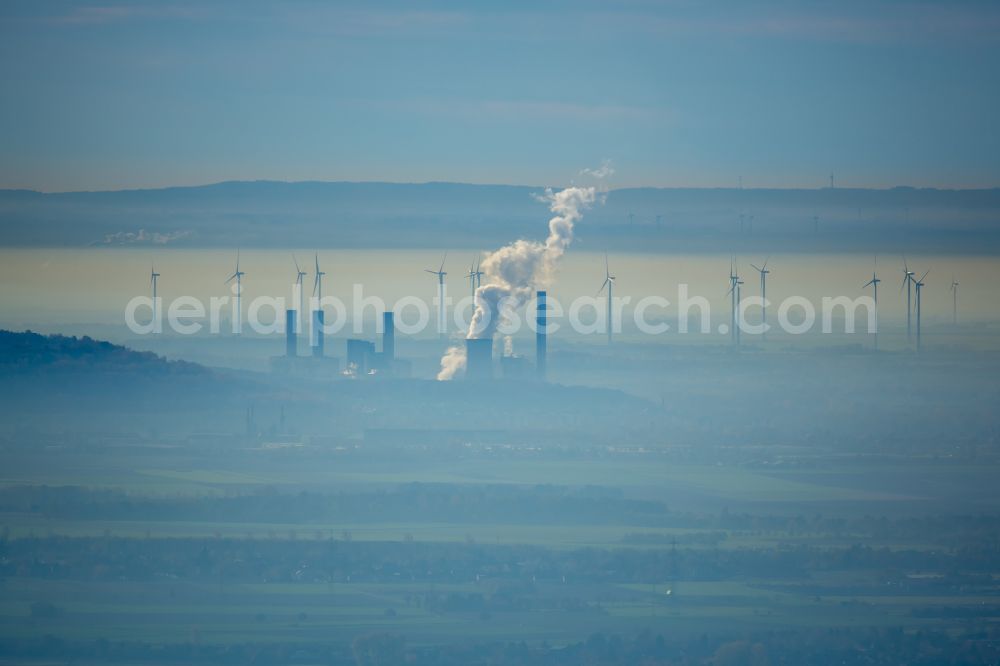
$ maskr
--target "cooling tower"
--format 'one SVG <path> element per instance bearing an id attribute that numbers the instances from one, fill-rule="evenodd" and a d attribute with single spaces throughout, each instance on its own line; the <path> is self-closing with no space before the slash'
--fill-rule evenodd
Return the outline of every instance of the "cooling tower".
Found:
<path id="1" fill-rule="evenodd" d="M 492 344 L 492 338 L 484 338 L 480 339 L 466 339 L 466 379 L 475 380 L 491 379 L 493 377 Z"/>

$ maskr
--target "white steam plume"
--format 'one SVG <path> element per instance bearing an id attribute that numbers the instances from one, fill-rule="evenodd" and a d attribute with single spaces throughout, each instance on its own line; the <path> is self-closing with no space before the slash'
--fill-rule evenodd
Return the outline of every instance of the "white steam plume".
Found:
<path id="1" fill-rule="evenodd" d="M 590 176 L 599 180 L 611 177 L 615 172 L 615 170 L 610 159 L 605 159 L 597 169 L 585 168 L 580 171 L 580 175 Z"/>
<path id="2" fill-rule="evenodd" d="M 549 204 L 550 209 L 555 215 L 549 221 L 549 235 L 543 243 L 521 239 L 490 254 L 481 264 L 486 282 L 475 291 L 475 310 L 466 338 L 492 339 L 500 320 L 502 309 L 516 309 L 528 299 L 535 288 L 546 286 L 553 277 L 556 264 L 572 241 L 574 224 L 582 217 L 583 210 L 593 204 L 597 196 L 596 187 L 570 187 L 557 192 L 547 189 L 539 199 Z M 465 365 L 465 348 L 454 346 L 447 350 L 441 361 L 441 369 L 437 376 L 439 380 L 452 379 Z"/>

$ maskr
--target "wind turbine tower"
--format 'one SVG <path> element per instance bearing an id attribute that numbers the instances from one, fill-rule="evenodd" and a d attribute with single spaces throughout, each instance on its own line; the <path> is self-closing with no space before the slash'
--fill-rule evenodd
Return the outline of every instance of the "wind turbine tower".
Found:
<path id="1" fill-rule="evenodd" d="M 599 296 L 607 287 L 607 317 L 606 321 L 608 346 L 612 345 L 612 334 L 613 328 L 612 321 L 613 309 L 612 311 L 613 293 L 613 288 L 616 278 L 610 274 L 608 258 L 606 253 L 606 277 L 598 294 Z"/>
<path id="2" fill-rule="evenodd" d="M 318 253 L 315 254 L 315 274 L 313 292 L 313 297 L 318 297 L 316 309 L 312 312 L 311 344 L 314 356 L 321 357 L 324 355 L 324 333 L 323 329 L 324 321 L 324 314 L 321 301 L 322 297 L 322 279 L 326 272 L 321 271 L 318 262 Z"/>
<path id="3" fill-rule="evenodd" d="M 875 320 L 874 343 L 874 349 L 878 351 L 878 328 L 879 324 L 878 315 L 878 285 L 881 281 L 877 276 L 876 270 L 873 268 L 873 275 L 871 280 L 865 284 L 864 284 L 862 288 L 873 287 L 874 304 L 875 308 L 874 314 Z"/>
<path id="4" fill-rule="evenodd" d="M 730 331 L 733 344 L 737 344 L 737 328 L 736 324 L 737 314 L 737 284 L 739 281 L 739 276 L 737 275 L 735 257 L 731 258 L 731 266 L 729 278 L 730 280 L 730 288 L 727 293 L 731 298 L 731 314 L 730 323 L 731 329 Z"/>
<path id="5" fill-rule="evenodd" d="M 914 281 L 914 284 L 916 292 L 916 321 L 917 343 L 917 351 L 921 351 L 921 290 L 925 285 L 924 280 L 929 272 L 929 270 L 927 270 L 920 279 Z"/>
<path id="6" fill-rule="evenodd" d="M 731 276 L 732 284 L 730 291 L 732 295 L 733 310 L 732 314 L 733 336 L 733 342 L 737 347 L 740 343 L 740 330 L 738 324 L 739 312 L 738 310 L 741 299 L 741 286 L 745 283 L 734 271 Z"/>
<path id="7" fill-rule="evenodd" d="M 313 295 L 317 297 L 320 301 L 322 298 L 322 277 L 326 275 L 326 273 L 320 270 L 318 259 L 318 252 L 315 256 L 315 273 Z"/>
<path id="8" fill-rule="evenodd" d="M 762 327 L 766 325 L 766 279 L 770 271 L 766 268 L 769 260 L 769 258 L 763 263 L 762 267 L 758 267 L 752 264 L 751 265 L 760 275 L 761 301 L 761 318 Z M 766 330 L 761 334 L 766 337 Z"/>
<path id="9" fill-rule="evenodd" d="M 909 270 L 904 256 L 904 276 L 900 292 L 905 287 L 907 291 L 907 338 L 908 342 L 912 340 L 911 326 L 912 304 L 912 287 L 914 280 L 914 272 Z"/>
<path id="10" fill-rule="evenodd" d="M 470 266 L 470 271 L 465 277 L 469 279 L 470 281 L 471 292 L 474 304 L 475 293 L 479 286 L 481 286 L 481 279 L 484 273 L 480 269 L 480 259 L 476 259 Z"/>
<path id="11" fill-rule="evenodd" d="M 226 280 L 226 284 L 236 279 L 235 308 L 233 323 L 233 333 L 240 336 L 242 329 L 242 319 L 241 296 L 242 292 L 241 281 L 245 273 L 241 271 L 239 266 L 240 254 L 238 249 L 234 274 Z"/>
<path id="12" fill-rule="evenodd" d="M 438 279 L 439 307 L 438 308 L 438 324 L 439 334 L 442 339 L 445 337 L 447 328 L 445 304 L 445 284 L 444 279 L 447 274 L 443 269 L 447 256 L 446 252 L 438 270 L 424 269 L 427 272 L 436 275 Z"/>
<path id="13" fill-rule="evenodd" d="M 155 267 L 151 266 L 151 273 L 152 303 L 152 316 L 154 331 L 159 331 L 159 318 L 157 299 L 157 284 L 160 274 L 155 271 Z"/>
<path id="14" fill-rule="evenodd" d="M 953 280 L 951 285 L 951 289 L 953 297 L 953 326 L 957 326 L 957 303 L 959 282 L 953 276 Z M 154 289 L 154 295 L 155 293 L 155 287 Z"/>
<path id="15" fill-rule="evenodd" d="M 303 278 L 308 274 L 302 270 L 297 262 L 297 258 L 293 255 L 293 259 L 296 269 L 296 286 L 298 301 L 298 306 L 294 321 L 295 330 L 296 334 L 301 333 L 301 319 L 305 312 L 304 307 L 304 299 L 303 288 L 304 290 Z"/>

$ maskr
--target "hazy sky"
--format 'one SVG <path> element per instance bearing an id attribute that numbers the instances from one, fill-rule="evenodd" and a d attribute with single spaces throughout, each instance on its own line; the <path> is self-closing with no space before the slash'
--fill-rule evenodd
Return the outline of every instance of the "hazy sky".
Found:
<path id="1" fill-rule="evenodd" d="M 993 2 L 605 2 L 399 3 L 251 2 L 21 2 L 6 0 L 0 7 L 0 186 L 58 190 L 197 184 L 230 179 L 333 179 L 566 184 L 582 167 L 612 159 L 618 172 L 612 185 L 732 185 L 814 187 L 826 184 L 832 170 L 844 186 L 928 185 L 974 187 L 1000 186 L 1000 4 Z"/>

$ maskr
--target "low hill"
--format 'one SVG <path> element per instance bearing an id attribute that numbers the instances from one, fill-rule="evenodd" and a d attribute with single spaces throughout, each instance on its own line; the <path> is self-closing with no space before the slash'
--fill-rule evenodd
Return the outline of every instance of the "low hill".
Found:
<path id="1" fill-rule="evenodd" d="M 150 352 L 134 351 L 122 346 L 84 336 L 42 335 L 29 331 L 22 332 L 0 331 L 0 369 L 7 373 L 94 373 L 127 372 L 136 374 L 171 375 L 207 375 L 206 369 L 199 365 L 182 361 L 169 361 Z"/>
<path id="2" fill-rule="evenodd" d="M 24 190 L 0 190 L 0 246 L 172 246 L 193 247 L 446 248 L 493 247 L 519 237 L 544 236 L 549 211 L 537 198 L 545 186 L 478 185 L 457 183 L 311 182 L 255 181 L 157 189 L 98 192 L 43 193 Z M 600 249 L 684 251 L 884 251 L 888 247 L 901 251 L 1000 252 L 1000 189 L 956 190 L 899 187 L 890 189 L 848 189 L 625 188 L 608 191 L 606 201 L 589 212 L 577 230 L 582 245 Z"/>

